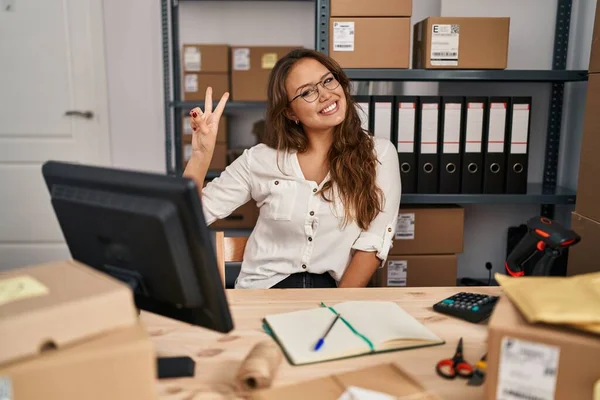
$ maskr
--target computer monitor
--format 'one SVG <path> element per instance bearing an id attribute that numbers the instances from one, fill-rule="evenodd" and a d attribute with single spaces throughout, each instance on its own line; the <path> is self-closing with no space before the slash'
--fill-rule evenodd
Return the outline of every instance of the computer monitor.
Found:
<path id="1" fill-rule="evenodd" d="M 234 328 L 217 263 L 210 232 L 205 223 L 197 185 L 190 179 L 163 175 L 54 161 L 43 164 L 42 172 L 50 193 L 52 205 L 73 259 L 105 273 L 130 285 L 138 308 L 220 332 L 229 332 Z"/>

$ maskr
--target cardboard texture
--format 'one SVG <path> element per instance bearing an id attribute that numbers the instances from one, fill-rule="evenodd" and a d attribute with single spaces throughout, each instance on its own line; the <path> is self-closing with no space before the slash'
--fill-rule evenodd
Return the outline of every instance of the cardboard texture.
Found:
<path id="1" fill-rule="evenodd" d="M 368 1 L 360 0 L 331 0 L 330 5 L 330 17 L 346 17 L 350 16 L 357 17 L 412 17 L 412 0 L 372 0 Z"/>
<path id="2" fill-rule="evenodd" d="M 221 171 L 225 169 L 227 165 L 227 143 L 220 143 L 216 142 L 215 147 L 211 161 L 209 166 L 209 170 Z M 182 145 L 183 149 L 182 154 L 183 158 L 182 162 L 184 169 L 187 165 L 187 163 L 191 157 L 192 153 L 192 135 L 184 135 L 182 138 Z"/>
<path id="3" fill-rule="evenodd" d="M 267 101 L 267 88 L 270 73 L 276 62 L 282 57 L 294 49 L 301 46 L 239 46 L 231 48 L 231 95 L 230 99 L 236 101 Z"/>
<path id="4" fill-rule="evenodd" d="M 291 400 L 317 399 L 322 400 L 338 400 L 349 387 L 357 387 L 386 394 L 399 398 L 433 399 L 439 399 L 434 393 L 428 391 L 416 380 L 394 364 L 383 364 L 358 370 L 303 382 L 296 384 L 257 391 L 251 394 L 251 399 L 258 400 L 278 400 L 282 399 Z"/>
<path id="5" fill-rule="evenodd" d="M 0 377 L 9 381 L 13 396 L 7 399 L 24 400 L 36 400 L 40 399 L 57 400 L 106 400 L 156 399 L 156 362 L 153 344 L 143 327 L 137 325 L 111 332 L 89 340 L 68 345 L 58 350 L 50 350 L 43 352 L 40 356 L 22 361 L 0 366 Z M 86 311 L 86 307 L 76 307 L 82 315 L 95 315 Z M 45 325 L 37 325 L 34 329 L 43 329 Z M 118 313 L 118 309 L 111 308 L 112 312 Z M 83 325 L 70 323 L 68 325 Z"/>
<path id="6" fill-rule="evenodd" d="M 596 221 L 600 221 L 600 185 L 598 185 L 598 176 L 600 176 L 600 136 L 598 133 L 600 130 L 600 74 L 590 74 L 588 80 L 588 86 L 585 109 L 584 119 L 583 134 L 580 153 L 578 182 L 577 193 L 577 202 L 575 211 L 579 214 Z"/>
<path id="7" fill-rule="evenodd" d="M 329 29 L 330 40 L 329 55 L 344 68 L 393 68 L 404 69 L 410 67 L 410 18 L 393 18 L 381 17 L 375 18 L 349 17 L 330 18 Z"/>
<path id="8" fill-rule="evenodd" d="M 507 66 L 510 18 L 451 17 L 430 17 L 414 25 L 413 40 L 413 68 L 418 69 L 505 69 Z"/>
<path id="9" fill-rule="evenodd" d="M 589 67 L 589 73 L 596 73 L 600 72 L 600 4 L 597 4 L 596 9 L 595 20 L 592 37 L 590 56 Z"/>
<path id="10" fill-rule="evenodd" d="M 62 261 L 53 263 L 14 269 L 0 273 L 0 292 L 8 293 L 31 292 L 34 287 L 39 287 L 38 294 L 27 297 L 13 297 L 14 301 L 5 301 L 0 304 L 0 364 L 38 355 L 43 347 L 61 347 L 95 336 L 134 325 L 137 321 L 137 313 L 130 288 L 120 282 L 75 261 Z M 11 289 L 9 280 L 25 278 L 29 278 L 27 282 L 22 281 Z"/>
<path id="11" fill-rule="evenodd" d="M 209 86 L 212 87 L 213 92 L 212 94 L 213 100 L 218 102 L 225 92 L 230 92 L 230 84 L 229 75 L 226 73 L 185 73 L 183 76 L 183 91 L 184 101 L 205 101 L 206 91 Z"/>
<path id="12" fill-rule="evenodd" d="M 184 44 L 182 50 L 182 64 L 184 72 L 220 73 L 225 73 L 229 72 L 229 59 L 230 53 L 228 45 L 210 44 Z"/>
<path id="13" fill-rule="evenodd" d="M 219 125 L 218 130 L 216 141 L 218 143 L 228 143 L 228 123 L 227 116 L 222 115 L 219 121 Z M 191 143 L 193 133 L 192 129 L 190 125 L 190 116 L 186 114 L 183 117 L 182 123 L 183 135 L 187 136 L 186 143 Z"/>
<path id="14" fill-rule="evenodd" d="M 587 218 L 573 211 L 571 218 L 571 229 L 581 236 L 581 241 L 569 250 L 567 269 L 567 275 L 569 276 L 600 271 L 600 264 L 598 261 L 600 258 L 600 222 Z"/>
<path id="15" fill-rule="evenodd" d="M 389 251 L 389 255 L 428 254 L 453 254 L 462 252 L 464 244 L 464 209 L 458 206 L 423 206 L 419 207 L 401 207 L 399 213 L 393 246 Z"/>
<path id="16" fill-rule="evenodd" d="M 457 274 L 457 256 L 454 254 L 446 255 L 421 255 L 389 256 L 385 262 L 383 267 L 377 270 L 374 285 L 381 287 L 433 287 L 456 286 Z"/>
<path id="17" fill-rule="evenodd" d="M 503 398 L 502 394 L 513 392 L 512 398 L 543 398 L 572 399 L 591 399 L 596 381 L 600 378 L 600 341 L 597 336 L 565 328 L 560 328 L 542 324 L 527 324 L 518 309 L 503 295 L 495 307 L 488 326 L 488 346 L 486 379 L 484 385 L 486 399 Z"/>

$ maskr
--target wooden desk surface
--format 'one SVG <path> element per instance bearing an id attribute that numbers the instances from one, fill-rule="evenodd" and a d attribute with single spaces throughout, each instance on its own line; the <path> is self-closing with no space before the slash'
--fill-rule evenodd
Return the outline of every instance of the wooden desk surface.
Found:
<path id="1" fill-rule="evenodd" d="M 410 372 L 428 389 L 437 392 L 443 399 L 479 399 L 483 397 L 483 387 L 467 387 L 465 378 L 449 381 L 439 378 L 435 372 L 435 365 L 438 360 L 452 356 L 460 337 L 463 337 L 465 359 L 473 364 L 481 358 L 486 351 L 487 325 L 470 323 L 434 312 L 431 307 L 435 302 L 461 291 L 498 295 L 502 290 L 498 287 L 450 287 L 446 288 L 377 288 L 355 289 L 297 289 L 275 290 L 226 290 L 236 329 L 226 335 L 147 313 L 142 313 L 142 319 L 154 341 L 161 356 L 173 356 L 188 355 L 196 361 L 196 377 L 162 380 L 158 384 L 159 398 L 172 400 L 227 399 L 236 399 L 234 377 L 242 361 L 255 343 L 268 337 L 262 330 L 262 319 L 264 315 L 317 307 L 320 301 L 330 304 L 351 300 L 387 300 L 396 302 L 408 312 L 446 341 L 446 345 L 366 356 L 305 366 L 292 366 L 284 359 L 273 385 L 280 386 L 335 373 L 348 371 L 383 363 L 393 362 Z"/>

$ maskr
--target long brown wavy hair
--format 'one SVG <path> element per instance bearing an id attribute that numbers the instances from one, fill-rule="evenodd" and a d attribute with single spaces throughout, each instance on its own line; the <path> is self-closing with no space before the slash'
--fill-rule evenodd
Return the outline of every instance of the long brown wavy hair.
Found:
<path id="1" fill-rule="evenodd" d="M 268 97 L 265 127 L 265 144 L 280 151 L 297 150 L 300 154 L 308 149 L 308 139 L 301 126 L 290 120 L 286 115 L 289 104 L 285 83 L 291 69 L 298 60 L 305 58 L 313 58 L 333 73 L 343 89 L 347 105 L 345 118 L 343 122 L 334 128 L 333 143 L 328 153 L 330 180 L 324 184 L 321 194 L 326 201 L 332 202 L 334 185 L 344 206 L 344 225 L 350 221 L 356 221 L 361 230 L 367 230 L 373 220 L 383 208 L 383 193 L 376 183 L 376 170 L 378 162 L 372 138 L 362 127 L 355 102 L 350 93 L 350 81 L 336 61 L 316 51 L 308 49 L 296 49 L 279 59 L 271 72 L 268 87 Z"/>

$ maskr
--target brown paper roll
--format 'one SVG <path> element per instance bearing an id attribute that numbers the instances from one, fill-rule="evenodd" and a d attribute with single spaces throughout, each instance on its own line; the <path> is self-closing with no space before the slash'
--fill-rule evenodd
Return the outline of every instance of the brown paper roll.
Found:
<path id="1" fill-rule="evenodd" d="M 251 350 L 242 363 L 239 369 L 236 378 L 239 386 L 245 390 L 250 390 L 261 389 L 269 387 L 275 377 L 283 357 L 280 349 L 276 343 L 272 340 L 265 340 L 256 344 Z"/>

